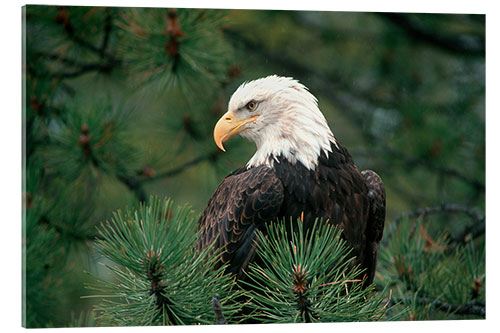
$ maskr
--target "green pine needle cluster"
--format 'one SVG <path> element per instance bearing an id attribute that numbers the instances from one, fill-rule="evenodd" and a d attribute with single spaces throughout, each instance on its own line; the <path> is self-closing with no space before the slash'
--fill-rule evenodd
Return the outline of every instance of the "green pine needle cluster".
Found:
<path id="1" fill-rule="evenodd" d="M 130 116 L 130 112 L 118 103 L 112 103 L 106 100 L 93 99 L 91 104 L 86 100 L 77 100 L 66 104 L 64 114 L 57 118 L 52 120 L 51 125 L 53 129 L 49 132 L 48 143 L 39 149 L 34 158 L 44 159 L 45 164 L 57 176 L 72 180 L 86 176 L 98 177 L 101 172 L 111 175 L 123 176 L 134 172 L 139 169 L 136 148 L 130 140 L 130 125 L 133 121 Z"/>
<path id="2" fill-rule="evenodd" d="M 362 269 L 352 265 L 353 257 L 349 256 L 350 248 L 341 237 L 341 231 L 335 227 L 317 221 L 311 230 L 306 231 L 299 219 L 297 232 L 290 233 L 286 222 L 268 224 L 265 234 L 259 231 L 257 236 L 258 252 L 263 265 L 251 264 L 249 271 L 250 280 L 247 284 L 251 287 L 253 300 L 251 305 L 255 311 L 254 316 L 264 322 L 281 323 L 361 321 L 383 320 L 387 302 L 380 296 L 375 295 L 373 285 L 363 290 Z"/>
<path id="3" fill-rule="evenodd" d="M 419 219 L 415 221 L 407 220 L 401 221 L 386 245 L 382 247 L 377 271 L 380 283 L 389 283 L 393 292 L 392 299 L 399 302 L 410 309 L 408 318 L 412 320 L 418 320 L 462 318 L 466 317 L 470 319 L 484 318 L 485 283 L 484 246 L 475 245 L 470 242 L 463 245 L 452 244 L 445 234 L 432 240 L 425 230 L 423 221 Z"/>
<path id="4" fill-rule="evenodd" d="M 106 299 L 95 308 L 97 314 L 96 319 L 99 324 L 115 326 L 176 325 L 210 324 L 215 322 L 215 315 L 212 309 L 212 298 L 218 294 L 220 298 L 224 316 L 232 319 L 241 307 L 235 300 L 241 293 L 233 289 L 233 277 L 223 274 L 225 266 L 214 270 L 216 259 L 210 248 L 197 252 L 194 247 L 196 236 L 196 219 L 189 207 L 184 206 L 174 209 L 171 201 L 152 197 L 147 204 L 142 204 L 138 210 L 116 211 L 109 223 L 103 224 L 99 232 L 101 239 L 96 242 L 97 249 L 106 258 L 116 265 L 107 265 L 113 278 L 88 287 L 103 293 L 97 296 Z"/>
<path id="5" fill-rule="evenodd" d="M 201 92 L 200 86 L 208 88 L 205 83 L 224 80 L 227 74 L 228 60 L 232 51 L 231 47 L 223 37 L 221 30 L 226 22 L 226 11 L 204 9 L 128 8 L 120 12 L 116 25 L 123 30 L 118 33 L 123 39 L 118 48 L 118 53 L 124 61 L 133 81 L 140 87 L 153 87 L 163 92 L 168 91 L 173 87 L 182 87 L 184 93 L 189 94 L 189 89 L 196 89 Z"/>

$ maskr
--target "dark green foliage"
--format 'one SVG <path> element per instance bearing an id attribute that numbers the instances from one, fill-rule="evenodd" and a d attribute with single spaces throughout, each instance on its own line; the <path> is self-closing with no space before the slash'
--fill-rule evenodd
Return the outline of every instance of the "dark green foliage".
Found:
<path id="1" fill-rule="evenodd" d="M 126 64 L 126 69 L 130 71 L 131 79 L 134 83 L 149 89 L 151 84 L 160 89 L 159 93 L 166 92 L 176 87 L 181 88 L 187 97 L 194 92 L 188 90 L 194 89 L 200 93 L 209 88 L 206 84 L 212 81 L 221 81 L 225 79 L 230 57 L 231 48 L 224 39 L 220 30 L 226 22 L 224 11 L 216 10 L 144 8 L 132 8 L 121 10 L 116 25 L 123 30 L 117 33 L 124 38 L 118 47 L 118 53 Z"/>
<path id="2" fill-rule="evenodd" d="M 374 321 L 383 319 L 387 304 L 383 302 L 384 293 L 376 295 L 372 286 L 362 289 L 363 282 L 359 277 L 361 271 L 359 267 L 352 267 L 349 255 L 350 250 L 346 242 L 341 237 L 338 229 L 322 222 L 316 222 L 313 228 L 306 232 L 299 219 L 297 231 L 291 235 L 287 233 L 287 221 L 269 224 L 265 235 L 260 231 L 257 236 L 258 254 L 263 261 L 263 265 L 250 264 L 248 285 L 253 292 L 251 306 L 255 311 L 252 316 L 264 322 L 275 323 L 337 322 L 344 321 Z"/>
<path id="3" fill-rule="evenodd" d="M 51 169 L 56 177 L 65 177 L 72 181 L 82 176 L 93 176 L 97 177 L 97 173 L 102 172 L 120 177 L 132 173 L 139 168 L 133 142 L 129 137 L 130 125 L 135 121 L 130 116 L 130 111 L 125 109 L 117 102 L 113 103 L 96 100 L 91 104 L 84 104 L 89 100 L 76 100 L 65 105 L 65 111 L 62 116 L 52 121 L 51 125 L 54 129 L 50 131 L 47 146 L 41 147 L 35 158 L 43 158 L 46 166 Z"/>
<path id="4" fill-rule="evenodd" d="M 173 161 L 164 159 L 172 153 L 171 135 L 175 136 L 185 128 L 194 128 L 199 125 L 186 118 L 172 133 L 156 129 L 155 142 L 144 136 L 151 133 L 151 123 L 159 124 L 157 115 L 150 118 L 152 108 L 128 97 L 143 81 L 123 79 L 135 77 L 137 68 L 149 69 L 151 53 L 136 53 L 121 49 L 133 42 L 134 35 L 122 29 L 123 18 L 131 13 L 129 9 L 96 7 L 26 6 L 24 12 L 26 37 L 25 52 L 25 132 L 26 156 L 25 203 L 24 254 L 26 258 L 24 280 L 25 325 L 29 327 L 63 326 L 78 322 L 88 324 L 94 321 L 81 319 L 80 314 L 89 310 L 93 300 L 78 298 L 83 294 L 81 286 L 89 277 L 82 274 L 85 269 L 99 275 L 92 250 L 98 222 L 108 218 L 111 211 L 128 203 L 136 205 L 138 200 L 146 200 L 145 184 L 163 169 L 170 169 Z M 173 68 L 166 68 L 161 74 L 161 78 L 148 80 L 148 86 L 176 96 L 175 90 L 184 85 L 191 72 L 191 83 L 197 80 L 210 82 L 209 90 L 215 91 L 214 78 L 223 82 L 230 57 L 229 47 L 220 37 L 220 29 L 226 15 L 220 11 L 199 11 L 179 10 L 184 35 L 180 43 L 184 52 L 174 74 Z M 159 11 L 148 9 L 137 24 L 151 27 L 159 36 L 167 29 L 167 9 Z M 174 113 L 186 108 L 189 97 L 184 96 L 177 102 L 168 102 Z M 159 58 L 166 63 L 170 60 L 161 44 Z M 153 28 L 151 17 L 161 18 Z M 179 147 L 187 148 L 185 142 L 178 141 Z M 206 90 L 208 98 L 214 98 Z M 165 86 L 166 81 L 174 83 Z"/>
<path id="5" fill-rule="evenodd" d="M 26 327 L 52 327 L 61 325 L 64 321 L 61 311 L 63 307 L 67 305 L 64 293 L 69 289 L 65 279 L 71 270 L 67 265 L 68 251 L 72 237 L 67 234 L 63 234 L 64 230 L 58 225 L 51 223 L 58 211 L 55 208 L 57 202 L 48 197 L 43 191 L 44 184 L 39 165 L 30 164 L 26 174 L 27 191 L 24 199 L 25 211 L 25 220 L 23 233 L 25 237 L 23 241 L 23 279 L 27 282 L 23 291 L 23 321 Z"/>
<path id="6" fill-rule="evenodd" d="M 24 302 L 23 306 L 24 310 L 23 319 L 26 327 L 36 327 L 40 325 L 53 324 L 56 319 L 51 317 L 45 308 L 39 308 L 39 304 L 45 304 L 46 307 L 53 308 L 58 300 L 59 294 L 54 292 L 59 286 L 58 280 L 60 279 L 61 271 L 64 267 L 61 263 L 61 259 L 63 252 L 61 248 L 57 246 L 58 235 L 55 231 L 54 228 L 39 222 L 50 208 L 50 205 L 42 201 L 43 200 L 39 195 L 34 196 L 30 194 L 26 199 L 26 204 L 27 208 L 25 217 L 24 232 L 26 238 L 23 244 L 24 267 L 23 274 L 24 278 L 30 282 L 24 290 Z M 34 183 L 38 181 L 35 174 L 32 173 L 27 175 L 27 181 Z M 48 253 L 49 255 L 39 258 L 38 253 Z"/>
<path id="7" fill-rule="evenodd" d="M 381 251 L 377 275 L 383 283 L 389 283 L 393 292 L 392 296 L 394 300 L 410 307 L 409 319 L 416 320 L 441 319 L 457 319 L 464 315 L 470 319 L 485 318 L 485 286 L 484 243 L 476 245 L 470 242 L 463 245 L 451 244 L 445 235 L 434 240 L 427 233 L 421 220 L 414 221 L 404 219 L 394 232 L 387 244 Z"/>
<path id="8" fill-rule="evenodd" d="M 96 308 L 98 324 L 109 326 L 176 325 L 215 323 L 215 315 L 211 306 L 212 296 L 219 294 L 224 316 L 233 320 L 241 306 L 233 300 L 241 294 L 237 290 L 233 290 L 233 276 L 223 274 L 224 267 L 214 268 L 217 257 L 212 254 L 210 248 L 200 252 L 194 249 L 196 237 L 196 218 L 189 207 L 172 208 L 172 201 L 150 198 L 147 204 L 142 204 L 138 210 L 116 211 L 110 222 L 102 225 L 99 232 L 101 239 L 96 242 L 96 247 L 101 254 L 117 265 L 106 265 L 111 271 L 111 279 L 101 281 L 101 286 L 94 286 L 105 299 Z"/>

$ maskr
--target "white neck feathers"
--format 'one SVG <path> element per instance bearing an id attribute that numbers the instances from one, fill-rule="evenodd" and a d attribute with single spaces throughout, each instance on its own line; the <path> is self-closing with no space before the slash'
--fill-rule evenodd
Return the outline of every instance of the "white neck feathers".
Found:
<path id="1" fill-rule="evenodd" d="M 331 144 L 337 145 L 335 138 L 317 104 L 317 100 L 303 85 L 292 79 L 275 77 L 280 80 L 287 80 L 287 87 L 279 90 L 279 92 L 269 97 L 265 111 L 260 120 L 266 123 L 257 131 L 245 131 L 240 134 L 255 142 L 257 146 L 257 151 L 247 163 L 248 168 L 265 164 L 271 167 L 278 161 L 277 157 L 281 156 L 293 164 L 300 162 L 308 169 L 314 170 L 317 165 L 319 157 L 322 151 L 327 155 L 331 150 Z"/>

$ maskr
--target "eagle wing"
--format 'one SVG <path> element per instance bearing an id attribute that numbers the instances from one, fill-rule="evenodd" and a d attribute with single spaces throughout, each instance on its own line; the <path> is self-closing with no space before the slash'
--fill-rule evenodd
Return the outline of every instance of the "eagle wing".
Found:
<path id="1" fill-rule="evenodd" d="M 282 182 L 276 176 L 274 170 L 266 166 L 262 166 L 248 169 L 244 168 L 236 170 L 222 181 L 209 201 L 198 222 L 198 227 L 200 234 L 197 248 L 202 249 L 213 243 L 215 249 L 222 248 L 221 264 L 229 263 L 228 271 L 237 274 L 239 278 L 255 253 L 255 247 L 253 243 L 255 235 L 254 231 L 259 228 L 266 222 L 277 217 L 282 205 L 284 196 L 284 188 Z"/>
<path id="2" fill-rule="evenodd" d="M 379 248 L 379 244 L 382 238 L 385 220 L 386 197 L 384 185 L 382 180 L 378 174 L 371 170 L 365 170 L 361 172 L 368 189 L 369 211 L 366 229 L 366 239 L 367 245 L 365 257 L 365 266 L 369 274 L 368 278 L 365 282 L 365 285 L 371 284 L 374 278 L 377 259 Z"/>

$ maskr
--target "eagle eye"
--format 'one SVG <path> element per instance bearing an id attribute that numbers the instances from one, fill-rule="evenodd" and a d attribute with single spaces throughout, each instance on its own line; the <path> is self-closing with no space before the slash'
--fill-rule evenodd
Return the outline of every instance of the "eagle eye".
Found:
<path id="1" fill-rule="evenodd" d="M 250 101 L 246 106 L 247 109 L 251 111 L 254 111 L 257 107 L 257 102 L 253 101 Z"/>

